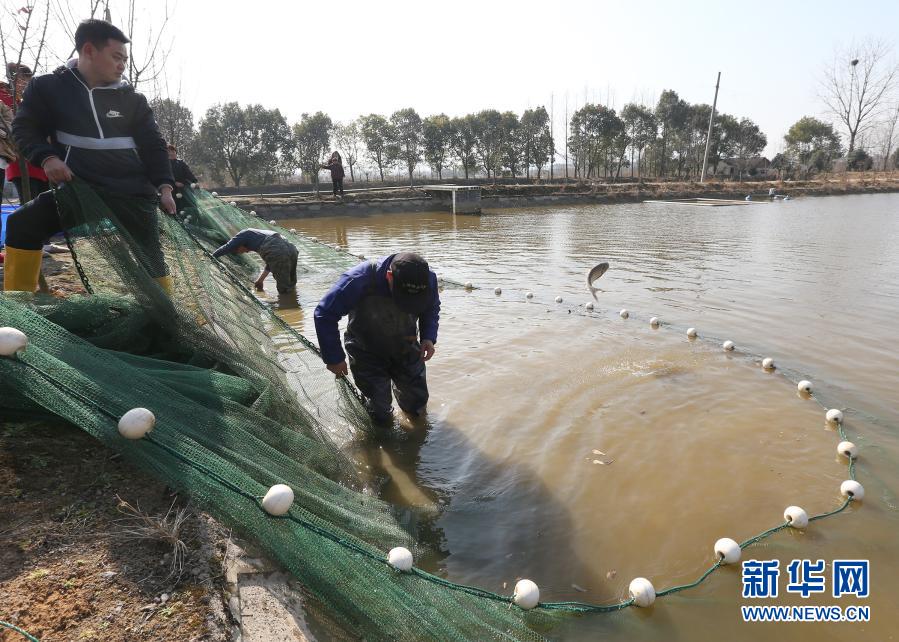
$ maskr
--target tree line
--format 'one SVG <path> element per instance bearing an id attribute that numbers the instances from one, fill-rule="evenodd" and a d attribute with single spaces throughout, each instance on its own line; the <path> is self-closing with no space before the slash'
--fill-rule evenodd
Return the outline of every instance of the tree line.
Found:
<path id="1" fill-rule="evenodd" d="M 520 113 L 488 109 L 458 117 L 437 114 L 422 118 L 412 107 L 398 110 L 389 115 L 369 114 L 348 122 L 335 122 L 324 112 L 302 114 L 299 121 L 290 125 L 279 110 L 230 102 L 211 106 L 195 128 L 191 111 L 174 99 L 156 99 L 151 103 L 162 131 L 189 161 L 207 168 L 213 181 L 227 180 L 235 185 L 264 184 L 287 180 L 298 170 L 316 184 L 321 164 L 332 148 L 340 151 L 351 181 L 356 181 L 360 165 L 369 168 L 381 179 L 400 166 L 412 184 L 416 169 L 424 162 L 439 179 L 450 169 L 457 170 L 467 179 L 474 176 L 540 179 L 553 171 L 552 163 L 565 159 L 565 170 L 575 178 L 621 178 L 623 168 L 630 168 L 630 176 L 693 178 L 700 172 L 711 106 L 691 105 L 670 90 L 664 92 L 655 108 L 629 103 L 620 112 L 600 104 L 587 104 L 574 112 L 569 119 L 567 137 L 557 142 L 547 108 L 539 106 Z M 710 147 L 712 165 L 724 157 L 746 161 L 762 152 L 768 139 L 750 119 L 717 114 Z"/>
<path id="2" fill-rule="evenodd" d="M 234 185 L 265 184 L 290 178 L 298 169 L 313 182 L 317 182 L 322 163 L 331 149 L 338 149 L 352 181 L 356 181 L 360 163 L 373 168 L 383 182 L 386 173 L 401 165 L 412 183 L 416 167 L 425 162 L 440 179 L 450 166 L 458 165 L 466 178 L 481 171 L 491 178 L 509 170 L 513 177 L 524 176 L 530 178 L 532 168 L 538 179 L 552 156 L 553 145 L 548 112 L 542 107 L 526 110 L 520 117 L 512 112 L 489 110 L 454 118 L 439 114 L 423 118 L 412 108 L 399 109 L 389 116 L 370 114 L 345 123 L 335 122 L 325 113 L 302 114 L 299 121 L 290 126 L 279 109 L 267 109 L 259 105 L 242 106 L 235 102 L 216 105 L 208 109 L 195 129 L 191 112 L 178 101 L 166 98 L 152 101 L 154 112 L 163 134 L 180 149 L 187 159 L 208 169 L 214 181 L 229 179 Z"/>

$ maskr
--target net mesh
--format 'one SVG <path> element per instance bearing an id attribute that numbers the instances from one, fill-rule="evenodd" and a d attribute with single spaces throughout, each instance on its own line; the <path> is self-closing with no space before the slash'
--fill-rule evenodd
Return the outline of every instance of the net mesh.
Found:
<path id="1" fill-rule="evenodd" d="M 345 380 L 337 381 L 324 367 L 313 344 L 287 326 L 244 287 L 260 265 L 248 255 L 212 260 L 209 252 L 244 227 L 275 228 L 201 190 L 184 190 L 181 217 L 159 217 L 162 247 L 175 290 L 169 297 L 150 275 L 158 273 L 159 262 L 129 232 L 128 218 L 142 213 L 140 201 L 97 191 L 77 179 L 55 193 L 59 209 L 76 242 L 79 260 L 95 295 L 61 299 L 16 293 L 0 297 L 0 326 L 14 326 L 29 335 L 29 348 L 16 359 L 0 358 L 0 376 L 6 385 L 0 404 L 3 413 L 51 413 L 65 418 L 172 487 L 189 494 L 204 509 L 257 544 L 298 578 L 310 598 L 309 606 L 350 635 L 367 639 L 540 639 L 560 617 L 551 609 L 520 610 L 495 594 L 453 584 L 418 569 L 402 574 L 386 564 L 386 550 L 404 545 L 418 557 L 428 553 L 414 541 L 414 516 L 374 497 L 353 460 L 345 454 L 347 444 L 371 428 L 354 387 Z M 301 298 L 313 304 L 340 273 L 359 259 L 307 238 L 279 229 L 299 250 Z M 134 407 L 150 408 L 158 421 L 146 438 L 131 442 L 118 434 L 117 419 Z M 275 518 L 262 511 L 260 498 L 276 482 L 290 485 L 296 498 L 289 515 Z"/>

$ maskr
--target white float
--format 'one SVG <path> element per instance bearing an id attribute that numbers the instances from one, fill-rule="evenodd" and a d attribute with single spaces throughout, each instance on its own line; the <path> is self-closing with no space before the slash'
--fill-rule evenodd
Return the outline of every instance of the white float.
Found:
<path id="1" fill-rule="evenodd" d="M 513 600 L 516 605 L 523 609 L 531 609 L 537 606 L 540 595 L 538 586 L 532 581 L 528 579 L 522 579 L 516 583 L 513 595 Z"/>
<path id="2" fill-rule="evenodd" d="M 502 293 L 502 289 L 498 287 L 497 286 L 494 290 L 494 294 L 497 295 L 501 295 Z"/>
<path id="3" fill-rule="evenodd" d="M 650 320 L 650 324 L 653 328 L 657 328 L 660 324 L 660 320 L 656 317 L 652 317 Z"/>
<path id="4" fill-rule="evenodd" d="M 735 564 L 741 559 L 741 550 L 739 544 L 734 540 L 730 538 L 722 538 L 717 540 L 714 546 L 714 550 L 717 557 L 721 560 L 723 564 Z"/>
<path id="5" fill-rule="evenodd" d="M 199 187 L 198 183 L 194 182 L 196 183 L 192 183 L 191 186 L 192 189 L 197 189 Z"/>
<path id="6" fill-rule="evenodd" d="M 154 428 L 156 420 L 155 415 L 148 409 L 139 407 L 127 411 L 120 419 L 118 423 L 118 432 L 125 438 L 133 440 L 141 439 Z"/>
<path id="7" fill-rule="evenodd" d="M 798 391 L 801 393 L 810 395 L 812 392 L 812 383 L 807 380 L 801 380 L 797 385 Z"/>
<path id="8" fill-rule="evenodd" d="M 233 207 L 236 207 L 237 205 L 236 201 L 232 201 L 228 203 L 230 204 L 229 205 Z"/>
<path id="9" fill-rule="evenodd" d="M 826 414 L 826 421 L 830 423 L 834 423 L 841 424 L 843 421 L 843 413 L 838 409 L 829 409 Z"/>
<path id="10" fill-rule="evenodd" d="M 276 484 L 271 487 L 262 500 L 263 509 L 268 513 L 274 516 L 284 515 L 289 511 L 294 500 L 294 492 L 288 485 L 282 484 Z"/>
<path id="11" fill-rule="evenodd" d="M 726 340 L 722 345 L 723 350 L 728 351 L 733 351 L 735 347 L 735 345 L 733 341 L 729 340 Z"/>
<path id="12" fill-rule="evenodd" d="M 471 282 L 467 282 L 463 285 L 466 290 L 470 290 L 474 287 L 472 283 Z"/>
<path id="13" fill-rule="evenodd" d="M 250 213 L 250 215 L 255 217 L 257 216 L 257 212 L 255 210 L 251 210 Z"/>
<path id="14" fill-rule="evenodd" d="M 525 296 L 526 296 L 527 299 L 531 299 L 534 297 L 534 293 L 532 292 L 527 292 Z"/>
<path id="15" fill-rule="evenodd" d="M 808 524 L 809 520 L 806 511 L 797 506 L 789 506 L 784 512 L 784 519 L 788 522 L 791 527 L 798 529 L 805 528 Z"/>
<path id="16" fill-rule="evenodd" d="M 588 311 L 593 311 L 594 309 L 594 304 L 591 302 L 587 302 L 585 305 L 585 309 Z"/>
<path id="17" fill-rule="evenodd" d="M 176 199 L 180 199 L 184 196 L 180 192 L 176 193 Z"/>
<path id="18" fill-rule="evenodd" d="M 775 370 L 775 364 L 773 358 L 769 358 L 763 359 L 762 364 L 762 368 L 766 370 Z"/>
<path id="19" fill-rule="evenodd" d="M 853 498 L 855 500 L 862 500 L 864 496 L 864 488 L 860 483 L 854 480 L 846 480 L 841 484 L 840 489 L 842 495 Z"/>
<path id="20" fill-rule="evenodd" d="M 290 230 L 289 230 L 291 234 L 296 234 L 297 232 L 298 231 L 294 228 L 290 228 Z"/>
<path id="21" fill-rule="evenodd" d="M 215 191 L 211 192 L 211 194 L 213 197 L 218 197 L 218 193 Z"/>
<path id="22" fill-rule="evenodd" d="M 388 563 L 399 571 L 406 572 L 410 571 L 413 566 L 413 557 L 411 552 L 407 549 L 403 547 L 395 547 L 388 552 Z"/>
<path id="23" fill-rule="evenodd" d="M 624 309 L 620 310 L 619 315 L 622 319 L 627 319 L 629 316 L 629 312 L 627 309 Z"/>
<path id="24" fill-rule="evenodd" d="M 563 298 L 561 296 L 557 296 L 555 299 L 556 304 L 557 303 L 561 303 L 563 302 Z"/>
<path id="25" fill-rule="evenodd" d="M 837 452 L 841 455 L 850 459 L 855 459 L 857 456 L 857 447 L 853 442 L 849 441 L 841 441 L 837 447 Z"/>
<path id="26" fill-rule="evenodd" d="M 697 337 L 698 336 L 697 331 L 695 328 L 691 327 L 692 328 L 688 328 L 687 333 L 686 333 L 688 337 L 692 339 Z"/>
<path id="27" fill-rule="evenodd" d="M 2 327 L 0 330 L 0 356 L 9 357 L 13 357 L 21 353 L 26 349 L 28 342 L 28 338 L 26 334 L 15 328 L 9 327 Z"/>
<path id="28" fill-rule="evenodd" d="M 268 223 L 273 226 L 276 225 L 276 221 L 274 220 L 269 220 Z"/>
<path id="29" fill-rule="evenodd" d="M 629 593 L 636 606 L 641 607 L 649 607 L 654 603 L 656 596 L 655 590 L 651 582 L 645 578 L 639 577 L 632 580 L 629 586 Z"/>

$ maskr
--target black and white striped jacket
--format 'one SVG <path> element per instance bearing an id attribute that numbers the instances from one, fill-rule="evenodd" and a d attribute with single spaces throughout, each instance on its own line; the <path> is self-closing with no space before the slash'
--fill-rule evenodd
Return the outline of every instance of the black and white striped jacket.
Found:
<path id="1" fill-rule="evenodd" d="M 161 184 L 174 184 L 166 147 L 146 98 L 125 81 L 112 85 L 90 89 L 76 68 L 77 59 L 51 73 L 34 78 L 26 89 L 12 126 L 14 141 L 32 164 L 39 166 L 50 156 L 57 156 L 65 161 L 75 175 L 89 182 L 122 194 L 154 196 Z"/>

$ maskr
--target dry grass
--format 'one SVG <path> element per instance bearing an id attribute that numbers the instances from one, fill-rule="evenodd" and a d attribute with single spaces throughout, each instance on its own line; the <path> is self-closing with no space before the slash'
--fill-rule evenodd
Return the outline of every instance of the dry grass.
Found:
<path id="1" fill-rule="evenodd" d="M 175 508 L 176 499 L 172 503 L 166 513 L 160 516 L 153 516 L 141 510 L 139 505 L 134 506 L 117 495 L 118 503 L 118 511 L 127 517 L 114 522 L 121 528 L 114 535 L 126 540 L 155 541 L 171 547 L 170 577 L 175 576 L 180 578 L 184 567 L 184 558 L 187 551 L 187 546 L 181 538 L 182 528 L 190 513 L 188 507 Z"/>

